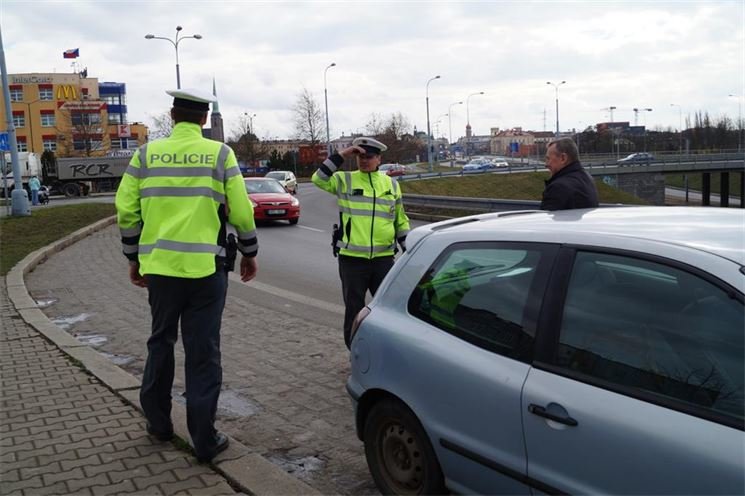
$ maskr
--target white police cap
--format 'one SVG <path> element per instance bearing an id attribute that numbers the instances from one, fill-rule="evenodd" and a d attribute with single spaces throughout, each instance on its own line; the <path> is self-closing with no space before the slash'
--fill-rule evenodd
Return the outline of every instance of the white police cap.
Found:
<path id="1" fill-rule="evenodd" d="M 178 89 L 165 91 L 167 94 L 174 97 L 173 106 L 176 107 L 201 111 L 209 111 L 209 104 L 217 101 L 215 96 L 201 90 L 186 88 L 188 89 Z"/>
<path id="2" fill-rule="evenodd" d="M 366 152 L 371 153 L 379 154 L 384 151 L 387 150 L 387 146 L 382 143 L 374 138 L 366 137 L 358 137 L 353 140 L 352 145 L 355 146 L 359 146 L 366 150 Z"/>

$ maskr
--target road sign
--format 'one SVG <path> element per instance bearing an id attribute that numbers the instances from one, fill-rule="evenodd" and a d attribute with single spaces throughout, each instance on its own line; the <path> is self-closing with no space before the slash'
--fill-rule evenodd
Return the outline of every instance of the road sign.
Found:
<path id="1" fill-rule="evenodd" d="M 0 151 L 10 151 L 9 135 L 8 132 L 0 132 Z"/>

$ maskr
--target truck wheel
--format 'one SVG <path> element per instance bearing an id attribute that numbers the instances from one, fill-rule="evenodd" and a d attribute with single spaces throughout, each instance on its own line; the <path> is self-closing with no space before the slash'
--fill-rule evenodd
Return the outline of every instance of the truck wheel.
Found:
<path id="1" fill-rule="evenodd" d="M 68 183 L 63 186 L 63 192 L 68 198 L 81 196 L 80 195 L 80 189 L 78 185 L 74 183 Z"/>

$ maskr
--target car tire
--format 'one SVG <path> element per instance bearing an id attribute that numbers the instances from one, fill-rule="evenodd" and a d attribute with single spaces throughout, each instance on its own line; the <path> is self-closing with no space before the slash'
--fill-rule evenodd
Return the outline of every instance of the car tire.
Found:
<path id="1" fill-rule="evenodd" d="M 298 224 L 299 220 L 299 216 L 298 218 L 289 219 L 289 221 L 290 225 L 294 225 Z"/>
<path id="2" fill-rule="evenodd" d="M 446 493 L 442 471 L 428 437 L 422 426 L 411 410 L 397 400 L 386 399 L 377 403 L 368 414 L 364 425 L 363 438 L 366 458 L 370 472 L 379 490 L 384 494 L 399 495 L 442 494 Z"/>

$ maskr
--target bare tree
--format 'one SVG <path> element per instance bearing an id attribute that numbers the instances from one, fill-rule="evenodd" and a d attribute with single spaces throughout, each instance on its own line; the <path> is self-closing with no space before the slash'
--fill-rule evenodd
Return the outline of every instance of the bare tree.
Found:
<path id="1" fill-rule="evenodd" d="M 259 140 L 255 132 L 255 128 L 252 128 L 252 120 L 249 116 L 244 114 L 239 119 L 237 127 L 233 132 L 231 137 L 227 143 L 235 151 L 237 159 L 248 164 L 260 159 L 266 158 L 268 155 L 267 145 Z"/>
<path id="2" fill-rule="evenodd" d="M 170 136 L 174 125 L 170 110 L 167 110 L 160 114 L 149 116 L 152 120 L 152 125 L 150 128 L 150 138 L 154 140 L 155 139 L 165 138 Z"/>
<path id="3" fill-rule="evenodd" d="M 63 156 L 88 156 L 97 155 L 110 148 L 110 141 L 107 131 L 108 125 L 104 120 L 103 109 L 99 102 L 89 101 L 81 92 L 80 99 L 67 101 L 60 109 L 60 118 L 55 128 L 59 135 L 69 139 L 58 145 L 58 155 Z"/>
<path id="4" fill-rule="evenodd" d="M 384 130 L 384 126 L 383 119 L 382 115 L 378 113 L 371 113 L 368 121 L 365 126 L 365 130 L 368 136 L 375 136 L 383 134 Z"/>
<path id="5" fill-rule="evenodd" d="M 319 105 L 312 94 L 304 87 L 303 90 L 299 95 L 292 109 L 294 115 L 295 131 L 297 136 L 301 139 L 305 139 L 309 141 L 311 145 L 315 145 L 320 142 L 323 126 L 323 113 Z"/>

